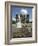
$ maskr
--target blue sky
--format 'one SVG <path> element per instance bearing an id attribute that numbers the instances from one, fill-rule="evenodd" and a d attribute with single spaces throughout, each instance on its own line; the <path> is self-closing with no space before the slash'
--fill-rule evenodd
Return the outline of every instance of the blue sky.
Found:
<path id="1" fill-rule="evenodd" d="M 22 9 L 26 9 L 29 15 L 29 19 L 32 20 L 32 8 L 28 7 L 30 8 L 25 7 L 13 6 L 11 6 L 11 16 L 15 17 L 16 15 L 16 13 L 20 13 L 21 8 Z"/>

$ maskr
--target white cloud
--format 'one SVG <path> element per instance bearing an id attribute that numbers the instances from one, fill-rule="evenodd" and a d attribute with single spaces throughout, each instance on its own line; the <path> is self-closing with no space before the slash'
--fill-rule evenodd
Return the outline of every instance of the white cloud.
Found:
<path id="1" fill-rule="evenodd" d="M 32 22 L 32 19 L 29 19 L 29 22 Z"/>
<path id="2" fill-rule="evenodd" d="M 16 20 L 13 16 L 12 19 L 13 21 L 17 21 Z"/>
<path id="3" fill-rule="evenodd" d="M 20 13 L 24 14 L 28 14 L 28 11 L 26 9 L 22 9 L 21 8 Z"/>

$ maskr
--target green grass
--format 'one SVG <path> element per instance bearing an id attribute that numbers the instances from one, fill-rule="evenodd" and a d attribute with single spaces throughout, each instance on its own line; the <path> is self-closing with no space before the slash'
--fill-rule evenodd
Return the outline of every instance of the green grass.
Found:
<path id="1" fill-rule="evenodd" d="M 31 37 L 32 35 L 32 23 L 27 23 L 23 24 L 22 22 L 22 28 L 17 28 L 18 29 L 14 32 L 13 33 L 13 38 L 18 38 L 27 37 Z M 17 25 L 12 24 L 15 28 L 17 27 L 15 26 Z"/>

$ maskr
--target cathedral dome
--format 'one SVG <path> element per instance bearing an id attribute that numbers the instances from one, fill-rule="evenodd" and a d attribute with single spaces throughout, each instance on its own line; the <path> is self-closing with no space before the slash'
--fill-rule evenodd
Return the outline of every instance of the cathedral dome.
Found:
<path id="1" fill-rule="evenodd" d="M 23 14 L 27 15 L 28 13 L 29 12 L 25 9 L 21 9 L 20 12 L 22 14 Z"/>

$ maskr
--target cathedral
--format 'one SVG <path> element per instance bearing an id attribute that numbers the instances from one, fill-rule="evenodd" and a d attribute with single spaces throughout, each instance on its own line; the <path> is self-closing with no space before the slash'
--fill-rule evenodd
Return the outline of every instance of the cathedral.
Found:
<path id="1" fill-rule="evenodd" d="M 17 28 L 21 28 L 22 26 L 22 22 L 24 24 L 25 23 L 29 23 L 29 14 L 24 12 L 23 10 L 20 14 L 16 14 L 16 22 Z"/>

